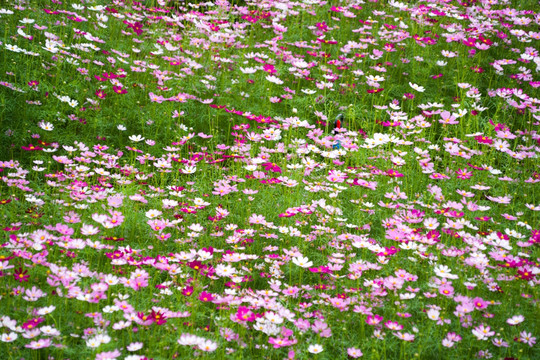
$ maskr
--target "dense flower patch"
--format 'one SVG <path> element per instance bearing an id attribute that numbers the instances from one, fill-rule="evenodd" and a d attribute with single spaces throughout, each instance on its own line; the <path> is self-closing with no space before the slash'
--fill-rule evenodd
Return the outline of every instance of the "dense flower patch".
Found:
<path id="1" fill-rule="evenodd" d="M 540 18 L 535 2 L 498 0 L 390 2 L 364 1 L 218 1 L 202 3 L 155 1 L 70 2 L 55 1 L 12 1 L 0 9 L 0 100 L 4 108 L 0 110 L 0 217 L 3 223 L 0 250 L 0 350 L 9 358 L 93 359 L 248 358 L 288 359 L 337 358 L 533 359 L 540 357 L 538 347 L 540 208 L 537 190 L 540 179 L 540 123 L 538 89 Z"/>

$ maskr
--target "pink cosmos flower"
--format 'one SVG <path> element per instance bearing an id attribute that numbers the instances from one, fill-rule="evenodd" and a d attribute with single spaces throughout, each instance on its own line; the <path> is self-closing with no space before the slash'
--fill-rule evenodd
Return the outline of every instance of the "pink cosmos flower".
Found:
<path id="1" fill-rule="evenodd" d="M 472 301 L 476 309 L 480 310 L 484 309 L 488 307 L 488 303 L 486 301 L 479 297 L 477 297 L 472 300 Z"/>
<path id="2" fill-rule="evenodd" d="M 455 116 L 451 115 L 451 113 L 447 111 L 445 111 L 441 113 L 441 118 L 439 121 L 440 123 L 445 124 L 451 125 L 455 124 L 459 124 L 458 120 L 457 122 Z"/>
<path id="3" fill-rule="evenodd" d="M 494 338 L 492 341 L 493 345 L 497 346 L 498 347 L 509 347 L 509 344 L 505 341 L 502 339 L 498 338 Z"/>
<path id="4" fill-rule="evenodd" d="M 252 214 L 248 221 L 249 221 L 250 224 L 265 224 L 266 222 L 265 217 L 262 215 Z"/>
<path id="5" fill-rule="evenodd" d="M 458 179 L 468 179 L 472 177 L 473 175 L 473 173 L 464 169 L 459 169 L 455 171 L 456 174 Z"/>
<path id="6" fill-rule="evenodd" d="M 350 347 L 352 348 L 348 348 L 347 351 L 348 356 L 352 358 L 358 358 L 363 356 L 362 350 L 354 348 Z"/>
<path id="7" fill-rule="evenodd" d="M 510 143 L 507 142 L 507 141 L 499 139 L 496 139 L 492 145 L 496 150 L 503 152 L 507 152 L 510 148 Z"/>
<path id="8" fill-rule="evenodd" d="M 366 319 L 366 323 L 369 325 L 376 325 L 380 323 L 383 319 L 383 317 L 379 315 L 375 314 L 376 315 L 368 315 Z"/>
<path id="9" fill-rule="evenodd" d="M 384 326 L 391 330 L 401 330 L 403 329 L 403 325 L 401 325 L 396 321 L 388 321 L 384 323 Z"/>
<path id="10" fill-rule="evenodd" d="M 532 333 L 528 333 L 525 331 L 524 331 L 520 333 L 520 336 L 519 341 L 528 345 L 531 347 L 533 347 L 536 343 L 536 337 L 532 337 Z"/>
<path id="11" fill-rule="evenodd" d="M 205 302 L 211 302 L 213 299 L 214 301 L 214 295 L 211 293 L 205 292 L 207 291 L 202 291 L 198 298 L 200 301 Z"/>
<path id="12" fill-rule="evenodd" d="M 288 347 L 294 343 L 289 339 L 285 338 L 277 337 L 276 338 L 270 337 L 268 341 L 274 348 Z"/>
<path id="13" fill-rule="evenodd" d="M 52 344 L 52 340 L 49 338 L 45 339 L 40 339 L 36 341 L 33 341 L 28 344 L 25 345 L 26 348 L 35 349 L 39 349 L 48 347 Z"/>
<path id="14" fill-rule="evenodd" d="M 477 337 L 478 340 L 486 340 L 490 337 L 494 335 L 495 335 L 495 331 L 491 331 L 490 327 L 483 324 L 480 325 L 472 330 L 472 334 Z"/>
<path id="15" fill-rule="evenodd" d="M 455 344 L 454 342 L 446 338 L 442 340 L 442 345 L 449 348 L 453 347 Z"/>
<path id="16" fill-rule="evenodd" d="M 408 333 L 397 332 L 397 333 L 392 334 L 402 340 L 410 342 L 413 342 L 415 338 L 416 337 L 412 334 Z"/>
<path id="17" fill-rule="evenodd" d="M 118 349 L 114 349 L 116 350 L 105 352 L 104 352 L 97 354 L 95 359 L 98 360 L 116 360 L 120 355 L 121 357 L 121 353 Z"/>

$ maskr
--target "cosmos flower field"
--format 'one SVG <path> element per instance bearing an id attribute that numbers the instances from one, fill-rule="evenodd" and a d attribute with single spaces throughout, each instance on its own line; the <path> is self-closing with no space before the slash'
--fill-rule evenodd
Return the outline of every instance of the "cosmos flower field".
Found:
<path id="1" fill-rule="evenodd" d="M 540 160 L 540 7 L 537 1 L 479 0 L 385 1 L 381 0 L 141 1 L 10 0 L 0 4 L 0 358 L 5 359 L 353 359 L 539 359 L 540 311 Z"/>

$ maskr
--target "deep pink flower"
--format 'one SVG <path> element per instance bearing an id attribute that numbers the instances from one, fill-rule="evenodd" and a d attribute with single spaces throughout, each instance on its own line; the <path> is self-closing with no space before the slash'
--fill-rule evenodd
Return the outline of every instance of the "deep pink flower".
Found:
<path id="1" fill-rule="evenodd" d="M 102 99 L 106 98 L 107 95 L 104 91 L 100 89 L 101 90 L 96 90 L 95 94 L 98 98 Z"/>
<path id="2" fill-rule="evenodd" d="M 279 173 L 281 174 L 282 172 L 281 168 L 279 166 L 274 163 L 266 162 L 268 163 L 263 163 L 262 165 L 265 170 L 273 171 L 274 172 Z"/>
<path id="3" fill-rule="evenodd" d="M 22 328 L 26 330 L 30 330 L 34 329 L 37 325 L 43 322 L 45 320 L 42 318 L 34 318 L 30 320 L 24 323 L 23 322 Z"/>
<path id="4" fill-rule="evenodd" d="M 468 171 L 465 169 L 459 169 L 455 171 L 456 174 L 458 179 L 468 179 L 472 177 L 473 175 L 473 173 Z"/>
<path id="5" fill-rule="evenodd" d="M 29 144 L 28 146 L 21 146 L 21 150 L 22 149 L 26 151 L 39 151 L 44 149 L 38 146 L 34 146 L 33 144 Z"/>
<path id="6" fill-rule="evenodd" d="M 149 318 L 153 320 L 157 325 L 162 325 L 166 323 L 167 322 L 166 317 L 163 313 L 159 311 L 157 312 L 153 310 L 152 310 L 150 315 Z"/>
<path id="7" fill-rule="evenodd" d="M 383 317 L 379 315 L 375 314 L 376 315 L 368 315 L 366 321 L 367 324 L 370 325 L 376 325 L 380 323 L 383 319 Z"/>
<path id="8" fill-rule="evenodd" d="M 386 175 L 390 176 L 391 177 L 403 177 L 404 175 L 392 169 L 390 169 L 386 171 Z"/>
<path id="9" fill-rule="evenodd" d="M 202 291 L 198 298 L 200 301 L 205 302 L 210 302 L 215 299 L 214 298 L 213 294 L 210 293 L 205 291 Z"/>
<path id="10" fill-rule="evenodd" d="M 21 266 L 20 268 L 16 269 L 14 273 L 14 277 L 17 281 L 22 282 L 27 282 L 30 276 L 29 274 L 28 276 L 28 270 L 24 270 Z"/>
<path id="11" fill-rule="evenodd" d="M 236 314 L 236 319 L 243 322 L 251 322 L 255 321 L 256 317 L 256 315 L 250 310 L 247 307 L 243 306 L 239 306 L 238 310 Z"/>
<path id="12" fill-rule="evenodd" d="M 113 86 L 113 91 L 118 94 L 126 94 L 128 92 L 125 88 L 118 86 Z"/>
<path id="13" fill-rule="evenodd" d="M 187 287 L 183 288 L 182 293 L 184 296 L 190 296 L 192 295 L 194 290 L 192 286 L 185 286 Z"/>
<path id="14" fill-rule="evenodd" d="M 488 303 L 486 301 L 479 297 L 477 297 L 472 300 L 472 301 L 476 309 L 480 310 L 484 309 L 488 307 Z"/>
<path id="15" fill-rule="evenodd" d="M 143 30 L 142 31 L 143 25 L 143 24 L 139 22 L 131 23 L 127 21 L 124 21 L 124 23 L 128 25 L 128 28 L 132 28 L 137 35 L 139 36 L 142 34 Z"/>

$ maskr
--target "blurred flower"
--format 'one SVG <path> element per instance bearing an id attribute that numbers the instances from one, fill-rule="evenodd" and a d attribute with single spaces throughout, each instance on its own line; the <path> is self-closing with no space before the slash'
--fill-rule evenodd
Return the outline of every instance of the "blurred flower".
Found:
<path id="1" fill-rule="evenodd" d="M 96 90 L 95 94 L 98 98 L 103 99 L 105 99 L 107 95 L 103 90 L 99 89 L 100 90 Z"/>
<path id="2" fill-rule="evenodd" d="M 524 321 L 524 316 L 520 315 L 516 315 L 506 320 L 506 322 L 510 325 L 517 325 Z"/>
<path id="3" fill-rule="evenodd" d="M 308 348 L 308 352 L 315 354 L 321 353 L 324 349 L 323 349 L 322 345 L 316 344 L 312 345 L 311 344 Z"/>
<path id="4" fill-rule="evenodd" d="M 276 84 L 279 85 L 283 84 L 284 82 L 277 77 L 273 75 L 270 75 L 266 76 L 266 78 L 268 81 Z"/>
<path id="5" fill-rule="evenodd" d="M 414 83 L 409 82 L 409 85 L 415 90 L 419 92 L 424 92 L 425 90 L 425 88 L 416 84 L 412 84 Z"/>
<path id="6" fill-rule="evenodd" d="M 532 333 L 529 333 L 525 331 L 520 332 L 520 336 L 519 341 L 528 345 L 531 347 L 533 347 L 536 343 L 536 337 L 532 337 Z"/>
<path id="7" fill-rule="evenodd" d="M 358 358 L 363 356 L 362 350 L 354 348 L 350 347 L 352 348 L 348 348 L 347 351 L 348 356 L 352 358 Z"/>
<path id="8" fill-rule="evenodd" d="M 140 135 L 133 135 L 129 136 L 129 139 L 134 142 L 139 142 L 144 140 L 145 138 Z"/>
<path id="9" fill-rule="evenodd" d="M 196 346 L 201 350 L 207 352 L 212 352 L 216 350 L 218 346 L 218 344 L 217 343 L 210 340 L 205 340 L 200 343 Z"/>

